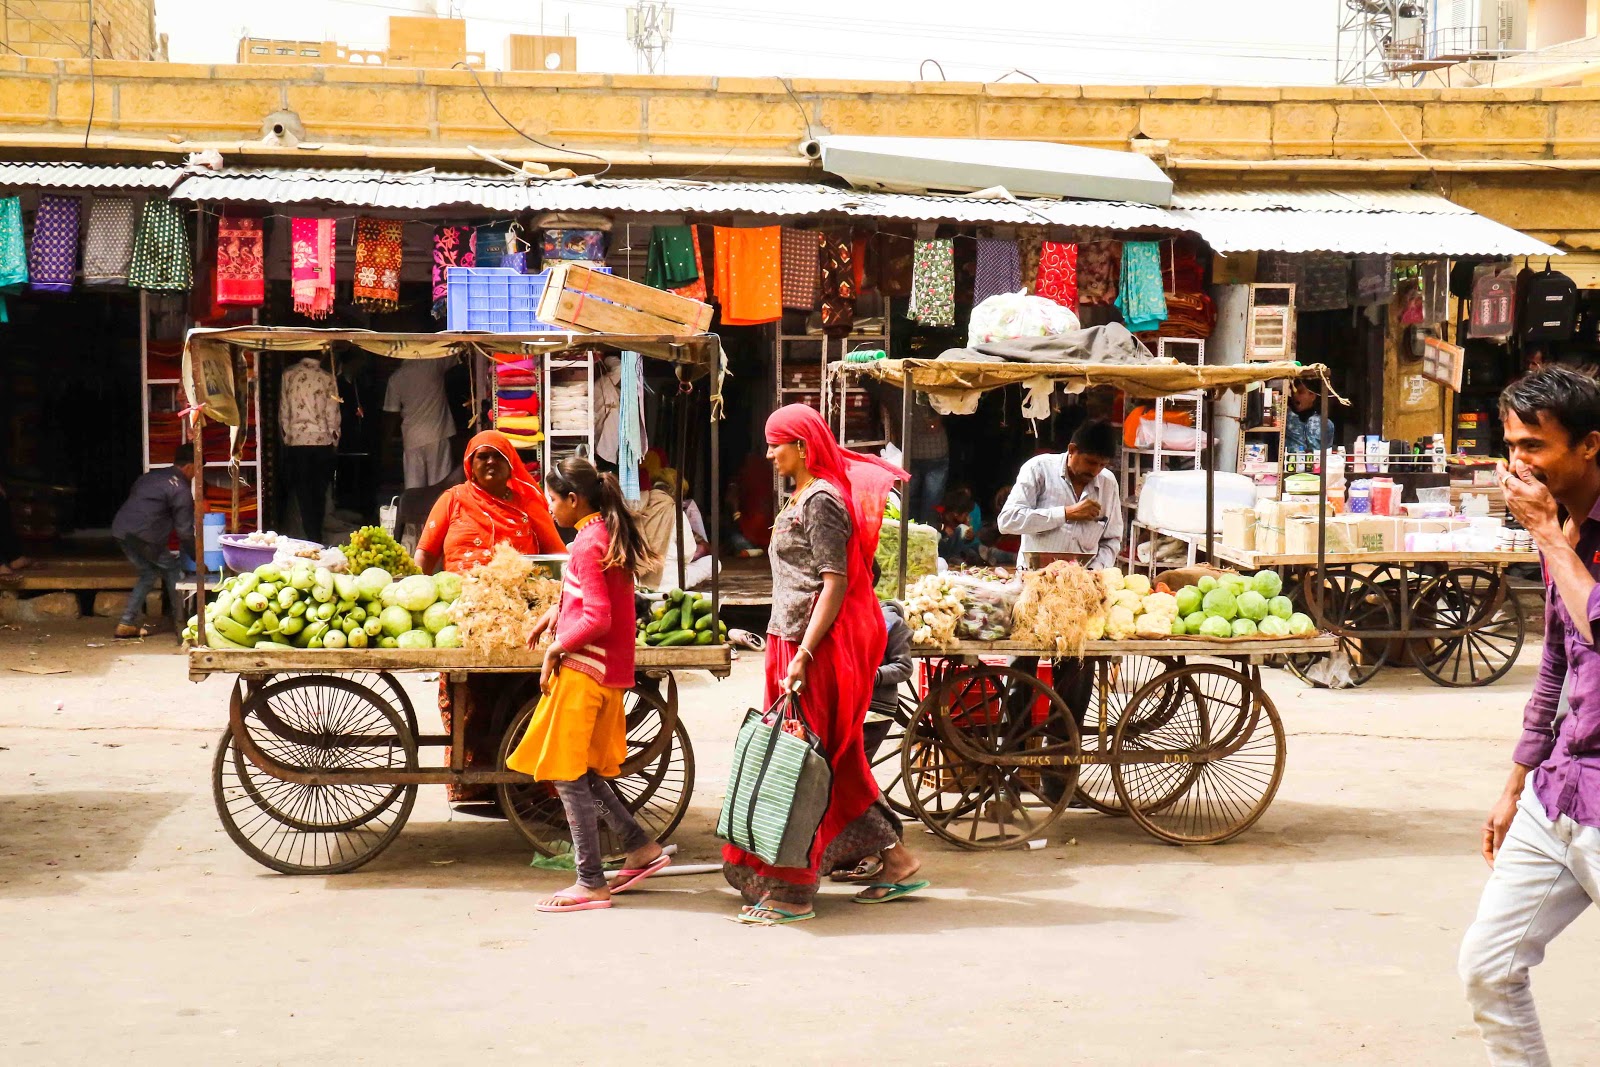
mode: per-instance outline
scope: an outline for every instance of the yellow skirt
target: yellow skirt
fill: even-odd
[[[583,777],[591,769],[608,778],[617,777],[626,754],[625,690],[606,686],[582,671],[569,667],[561,669],[549,692],[542,697],[525,733],[506,761],[509,768],[543,781],[572,781]]]

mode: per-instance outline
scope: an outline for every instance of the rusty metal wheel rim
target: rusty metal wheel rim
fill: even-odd
[[[1346,631],[1377,630],[1394,630],[1397,626],[1397,609],[1390,594],[1373,575],[1359,574],[1351,568],[1334,568],[1329,571],[1328,579],[1324,584],[1324,616],[1334,625]],[[1362,646],[1362,638],[1340,634],[1338,638],[1351,665],[1352,683],[1358,686],[1372,679],[1388,662],[1391,649],[1387,640],[1377,643],[1377,651],[1371,655]],[[1288,669],[1299,679],[1309,685],[1323,687],[1307,675],[1312,665],[1328,653],[1298,653],[1285,656]],[[1308,611],[1309,601],[1306,585],[1313,579],[1314,569],[1295,588],[1295,607],[1297,611]]]
[[[1434,683],[1449,687],[1472,687],[1493,684],[1513,667],[1525,641],[1526,624],[1516,594],[1498,573],[1478,568],[1457,568],[1430,579],[1419,591],[1413,609],[1413,618],[1419,621],[1418,638],[1427,638],[1426,629],[1466,629],[1465,633],[1437,639],[1431,648],[1414,656],[1417,668]]]
[[[1102,661],[1099,669],[1110,676],[1107,685],[1111,708],[1101,730],[1103,714],[1101,691],[1097,676],[1082,731],[1083,743],[1086,753],[1098,753],[1104,758],[1109,757],[1110,745],[1124,710],[1133,696],[1149,681],[1180,666],[1182,661],[1161,657],[1128,656],[1119,659]],[[1114,817],[1126,813],[1117,794],[1108,761],[1083,764],[1077,787],[1077,799],[1092,809]],[[1139,733],[1158,727],[1166,720],[1161,717],[1163,708],[1158,705],[1153,714],[1135,726]],[[1179,699],[1175,688],[1169,690],[1170,702]],[[1170,708],[1164,713],[1170,717]]]

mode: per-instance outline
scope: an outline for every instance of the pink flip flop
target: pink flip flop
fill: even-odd
[[[664,853],[644,868],[618,870],[615,877],[619,881],[614,881],[609,887],[612,894],[625,892],[636,888],[646,879],[670,865],[673,858],[669,855]]]
[[[555,894],[554,899],[561,900],[574,901],[570,904],[556,905],[536,904],[536,911],[547,913],[554,913],[609,909],[612,905],[612,901],[608,899],[600,900],[584,900],[564,894]]]

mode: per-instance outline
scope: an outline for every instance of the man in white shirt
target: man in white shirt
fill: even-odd
[[[282,478],[286,491],[292,495],[299,511],[303,535],[309,540],[322,544],[328,490],[333,478],[341,426],[340,404],[337,384],[323,357],[307,356],[282,371],[279,410],[279,423],[283,445]]]
[[[428,487],[443,481],[450,473],[453,465],[450,442],[455,433],[455,423],[449,408],[445,387],[445,376],[455,361],[450,358],[415,358],[400,360],[400,365],[388,378],[383,411],[399,417],[403,448],[404,482],[407,489]]]
[[[1117,433],[1109,423],[1089,420],[1073,434],[1066,453],[1037,456],[1023,465],[997,522],[1001,533],[1021,536],[1021,556],[1024,567],[1040,567],[1060,558],[1077,560],[1094,570],[1114,566],[1122,543],[1124,521],[1116,478],[1108,468],[1116,457]]]

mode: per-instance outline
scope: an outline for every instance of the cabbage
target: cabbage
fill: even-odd
[[[406,577],[399,582],[395,597],[395,604],[419,615],[438,600],[437,589],[431,576],[417,574]]]
[[[1209,592],[1216,588],[1218,584],[1217,580],[1214,576],[1208,575],[1204,575],[1198,579],[1197,588],[1204,594]]]
[[[1186,632],[1190,634],[1200,634],[1202,625],[1207,617],[1203,611],[1196,611],[1188,614],[1183,619],[1185,626]]]
[[[381,568],[375,567],[369,567],[356,578],[357,587],[361,600],[375,600],[393,580],[389,573]]]
[[[1203,592],[1195,586],[1187,586],[1176,591],[1175,596],[1178,610],[1181,615],[1187,616],[1201,610]]]
[[[1288,636],[1290,632],[1288,623],[1285,618],[1270,614],[1258,623],[1258,632],[1262,635],[1278,638]]]
[[[1232,627],[1228,620],[1215,616],[1208,616],[1201,625],[1200,633],[1205,636],[1217,638],[1226,638],[1232,636]]]
[[[391,582],[380,591],[379,598],[382,605],[387,607],[396,605],[396,597],[399,587],[397,582]]]
[[[1288,621],[1289,633],[1295,636],[1313,635],[1316,631],[1315,624],[1308,614],[1297,612],[1290,616]]]
[[[452,624],[444,627],[434,635],[434,647],[439,648],[462,648],[462,640],[457,626]]]
[[[1226,589],[1218,587],[1205,594],[1202,601],[1203,609],[1207,615],[1220,618],[1226,621],[1231,621],[1237,614],[1237,603],[1234,594]]]
[[[1231,631],[1233,637],[1244,637],[1257,635],[1258,630],[1256,623],[1252,619],[1240,618],[1233,621]]]
[[[1175,636],[1183,636],[1187,634],[1187,627],[1184,621],[1181,617],[1174,617],[1171,626],[1171,634]]]
[[[1270,598],[1277,596],[1281,592],[1283,585],[1281,577],[1275,570],[1263,570],[1256,573],[1251,582],[1251,588],[1265,597]]]
[[[1142,597],[1149,594],[1152,588],[1149,578],[1145,574],[1131,573],[1124,578],[1124,588]]]
[[[1236,573],[1230,573],[1222,575],[1218,582],[1218,586],[1231,592],[1236,596],[1243,592],[1249,587],[1248,580]]]
[[[347,574],[334,574],[333,579],[334,587],[338,601],[355,601],[359,595],[359,585],[356,578]]]
[[[421,617],[422,627],[431,634],[436,634],[451,622],[449,605],[443,602],[436,602],[426,608]]]
[[[1254,590],[1247,590],[1236,597],[1236,605],[1238,614],[1245,619],[1256,621],[1263,619],[1268,613],[1268,602],[1266,598]]]
[[[1286,620],[1292,615],[1294,611],[1292,601],[1286,596],[1276,595],[1271,597],[1268,603],[1268,610],[1271,615]]]
[[[439,600],[449,604],[458,598],[462,589],[461,577],[453,572],[443,571],[433,577]]]
[[[412,620],[411,613],[404,608],[397,606],[391,606],[384,609],[379,617],[382,630],[386,636],[397,637],[401,634],[412,629]]]
[[[397,639],[397,647],[404,649],[426,649],[434,647],[432,635],[424,629],[412,629],[401,633]]]

